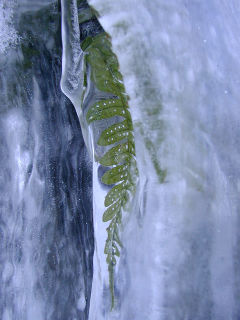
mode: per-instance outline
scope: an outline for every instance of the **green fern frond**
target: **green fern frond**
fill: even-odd
[[[96,88],[106,93],[109,93],[117,98],[106,99],[98,101],[91,106],[86,115],[86,119],[89,124],[95,121],[112,118],[115,122],[101,132],[97,144],[102,147],[113,145],[98,161],[101,165],[109,168],[101,178],[102,183],[112,187],[106,196],[104,204],[107,208],[103,214],[103,222],[110,222],[107,228],[107,238],[104,251],[108,265],[109,277],[109,283],[112,300],[112,309],[114,306],[114,269],[117,262],[116,257],[120,257],[122,245],[119,235],[119,228],[121,224],[122,216],[122,211],[125,210],[131,194],[135,193],[138,173],[135,157],[135,146],[133,132],[133,126],[128,104],[128,97],[125,92],[122,76],[119,71],[119,67],[117,59],[112,51],[110,39],[107,33],[103,32],[94,37],[88,37],[82,42],[81,46],[86,54],[86,64],[90,64],[91,76],[91,81],[95,84]]]
[[[103,217],[103,222],[106,222],[113,219],[116,215],[118,215],[121,209],[122,201],[122,199],[119,200],[112,205],[104,212]]]
[[[130,161],[130,159],[134,154],[135,156],[134,150],[132,149],[129,150],[128,141],[127,143],[121,144],[118,145],[110,149],[99,161],[103,166],[109,166],[116,165],[119,163],[126,162]]]
[[[102,133],[98,141],[98,144],[101,146],[105,146],[113,144],[122,140],[123,139],[129,137],[127,136],[132,136],[132,132],[133,128],[132,126],[132,122],[128,120],[124,120],[123,122],[117,123],[111,126],[102,132]]]
[[[111,185],[121,181],[127,180],[128,178],[129,172],[127,163],[123,165],[120,165],[113,168],[104,173],[104,174],[101,179],[103,183],[107,185]]]
[[[128,110],[126,110],[126,107],[124,107],[121,100],[117,99],[111,99],[107,100],[103,100],[96,103],[90,108],[87,114],[87,119],[88,123],[90,123],[97,120],[101,120],[113,117],[114,116],[120,116],[125,118],[131,121],[131,116]]]
[[[123,182],[113,187],[108,193],[105,199],[105,203],[104,203],[106,207],[110,206],[112,204],[116,201],[117,201],[122,198],[126,196],[126,194],[130,188],[130,184],[125,183],[127,182]]]

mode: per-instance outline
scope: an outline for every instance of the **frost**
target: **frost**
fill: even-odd
[[[0,53],[4,53],[10,45],[16,45],[19,39],[17,32],[14,27],[13,22],[14,10],[16,5],[16,1],[6,0],[1,0],[0,3]]]

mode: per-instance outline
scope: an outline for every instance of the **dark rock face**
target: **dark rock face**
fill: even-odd
[[[21,38],[19,46],[9,50],[5,58],[1,58],[0,97],[1,126],[0,131],[0,180],[0,282],[0,313],[3,317],[19,320],[35,319],[40,320],[52,319],[56,320],[87,319],[90,299],[93,269],[92,262],[94,245],[92,215],[92,181],[91,162],[86,151],[78,119],[73,106],[60,90],[61,66],[61,31],[59,2],[33,9],[22,12],[15,16],[16,27]]]

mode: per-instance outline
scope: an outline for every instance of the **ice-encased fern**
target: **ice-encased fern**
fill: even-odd
[[[116,122],[102,132],[97,143],[101,146],[112,146],[98,161],[103,167],[109,167],[109,170],[105,172],[101,178],[103,183],[112,187],[105,197],[105,205],[106,209],[103,215],[103,222],[110,222],[107,228],[107,238],[105,246],[105,251],[109,274],[109,279],[112,301],[112,309],[114,305],[114,268],[116,264],[116,257],[120,257],[120,250],[122,246],[119,235],[119,228],[122,218],[122,213],[128,203],[130,194],[135,192],[136,182],[138,173],[135,156],[135,146],[134,141],[132,119],[129,111],[128,100],[123,83],[122,77],[120,73],[117,58],[113,52],[112,53],[110,38],[106,32],[103,32],[94,37],[88,37],[82,42],[81,46],[86,55],[86,64],[89,64],[91,68],[91,80],[99,90],[112,94],[116,98],[98,101],[90,107],[87,113],[87,120],[89,124],[95,121],[111,118],[121,120]]]

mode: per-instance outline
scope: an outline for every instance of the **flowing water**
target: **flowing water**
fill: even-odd
[[[0,52],[0,108],[1,112],[0,205],[0,309],[1,319],[69,320],[73,319],[110,320],[240,320],[240,199],[240,115],[239,111],[240,91],[240,24],[239,20],[240,4],[235,0],[172,0],[168,1],[158,0],[89,0],[90,4],[99,12],[101,25],[112,37],[113,50],[117,54],[126,89],[130,97],[130,108],[134,123],[135,140],[140,179],[132,211],[124,218],[121,238],[124,245],[116,271],[116,308],[110,312],[107,268],[103,251],[106,238],[106,224],[101,221],[106,191],[99,179],[101,172],[92,156],[96,148],[94,136],[99,128],[88,128],[84,116],[88,104],[104,94],[90,86],[81,110],[82,95],[84,90],[83,63],[84,55],[80,47],[84,29],[96,34],[101,29],[96,22],[78,26],[83,8],[81,1],[26,0],[12,1],[0,0]],[[166,179],[162,181],[161,170],[166,170]]]
[[[5,48],[7,54],[1,55],[0,99],[1,111],[1,155],[0,176],[1,180],[0,207],[0,241],[1,245],[0,256],[0,319],[5,320],[87,319],[90,296],[92,275],[93,236],[92,219],[92,193],[91,162],[85,147],[77,115],[72,104],[65,98],[60,89],[61,67],[61,17],[58,5],[49,1],[39,2],[34,6],[28,1],[15,3],[14,25],[9,26],[14,29],[19,38],[19,44]]]

